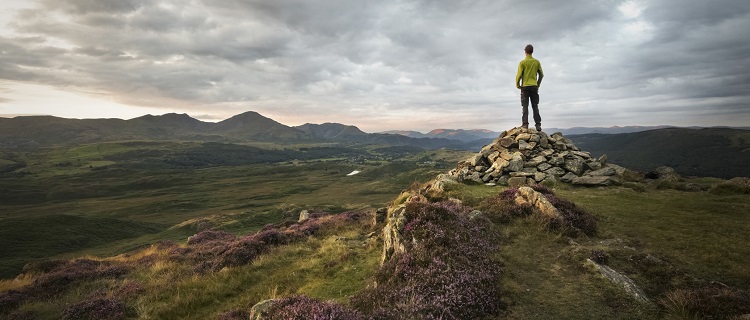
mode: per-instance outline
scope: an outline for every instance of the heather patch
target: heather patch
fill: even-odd
[[[127,317],[125,304],[120,301],[113,299],[101,298],[103,299],[97,299],[89,300],[74,304],[68,307],[64,310],[62,320],[78,320],[80,319],[85,320],[115,320],[124,319]]]
[[[217,230],[204,230],[189,238],[186,247],[174,247],[168,254],[173,261],[183,261],[191,262],[194,266],[194,271],[199,273],[214,272],[226,267],[234,267],[249,264],[259,256],[269,251],[271,248],[296,242],[318,233],[322,230],[334,230],[339,227],[363,220],[365,214],[357,212],[348,212],[334,215],[312,214],[309,219],[283,227],[267,226],[261,231],[241,237],[236,236],[228,232]]]
[[[705,287],[690,289],[681,289],[672,291],[665,295],[659,302],[671,316],[682,319],[743,319],[742,315],[750,314],[750,292],[720,285],[714,285]]]
[[[275,301],[268,311],[269,316],[267,320],[326,320],[330,319],[343,320],[363,320],[365,319],[359,312],[338,304],[330,302],[326,302],[304,296],[297,296],[293,297],[289,297]]]
[[[376,275],[377,286],[366,289],[352,299],[352,303],[357,309],[370,315],[376,319],[434,319],[474,319],[498,314],[502,306],[498,284],[501,271],[498,262],[491,259],[491,253],[498,249],[495,234],[487,220],[477,217],[470,219],[468,214],[470,208],[446,201],[437,203],[408,203],[406,209],[406,223],[403,232],[405,251],[397,253],[384,263]]]

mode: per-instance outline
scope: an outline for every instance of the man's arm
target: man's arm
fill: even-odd
[[[520,83],[523,73],[523,68],[522,63],[519,63],[518,71],[516,76],[515,83],[517,88],[520,89],[521,89],[521,87]]]
[[[538,74],[537,85],[538,87],[541,86],[542,80],[544,76],[541,65],[540,63],[537,73]]]

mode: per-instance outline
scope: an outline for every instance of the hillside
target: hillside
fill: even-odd
[[[313,136],[324,139],[341,142],[354,143],[362,143],[380,145],[403,146],[409,146],[430,149],[448,148],[462,150],[467,150],[472,149],[473,145],[456,140],[440,138],[412,137],[397,134],[377,133],[370,134],[363,132],[356,127],[335,123],[326,123],[322,124],[306,124],[295,127]]]
[[[597,134],[575,135],[569,136],[577,145],[597,156],[606,154],[610,162],[619,164],[626,167],[644,171],[651,171],[660,166],[668,166],[673,168],[680,174],[692,176],[729,178],[740,176],[750,176],[750,131],[746,130],[723,128],[707,128],[697,129],[675,128],[662,129],[639,132],[610,135],[606,134]]]
[[[293,150],[262,149],[240,145],[209,143],[123,142],[64,147],[39,153],[12,153],[5,161],[23,161],[30,165],[0,176],[0,188],[10,192],[0,204],[1,235],[35,245],[4,251],[4,255],[74,246],[68,253],[48,252],[49,257],[26,264],[14,279],[0,280],[0,317],[12,319],[246,319],[253,315],[268,319],[660,319],[741,319],[750,313],[750,248],[736,244],[750,242],[750,185],[746,179],[688,178],[672,174],[655,180],[589,155],[585,149],[563,136],[513,128],[474,154],[442,150],[422,152],[405,147],[318,150],[308,146]],[[611,184],[605,187],[579,187],[562,181],[564,175],[580,177],[603,175]],[[252,154],[278,155],[277,151],[292,152],[292,158],[311,152],[307,160],[268,162],[245,159]],[[82,228],[70,233],[71,225],[101,229],[95,233]],[[96,241],[83,241],[88,231]],[[362,173],[347,176],[355,168]],[[386,159],[398,153],[396,161]]]
[[[185,114],[167,114],[159,116],[148,115],[128,120],[114,119],[69,119],[47,116],[33,116],[9,118],[0,118],[0,147],[13,148],[30,148],[66,145],[71,146],[87,143],[133,140],[183,141],[200,142],[249,143],[254,142],[284,144],[307,143],[346,143],[420,147],[424,149],[438,149],[442,148],[461,149],[472,149],[476,144],[449,139],[435,138],[413,138],[394,134],[366,133],[353,126],[331,123],[319,124],[307,124],[296,127],[289,127],[255,112],[249,111],[216,123],[205,122],[192,118]]]

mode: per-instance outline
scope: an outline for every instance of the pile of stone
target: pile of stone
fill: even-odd
[[[592,157],[590,153],[579,150],[570,139],[566,138],[558,132],[548,136],[545,132],[519,127],[511,130],[502,132],[499,137],[476,154],[465,161],[459,162],[457,168],[450,171],[447,175],[460,182],[472,182],[493,185],[507,185],[516,186],[558,181],[582,185],[611,185],[621,183],[617,173],[621,167],[606,164],[606,155],[596,158]]]

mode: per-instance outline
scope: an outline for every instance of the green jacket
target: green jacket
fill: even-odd
[[[520,88],[524,86],[540,86],[544,75],[542,70],[541,63],[530,55],[527,55],[525,59],[520,62],[519,65],[515,83],[517,88]],[[538,80],[537,77],[537,73],[538,75]]]

